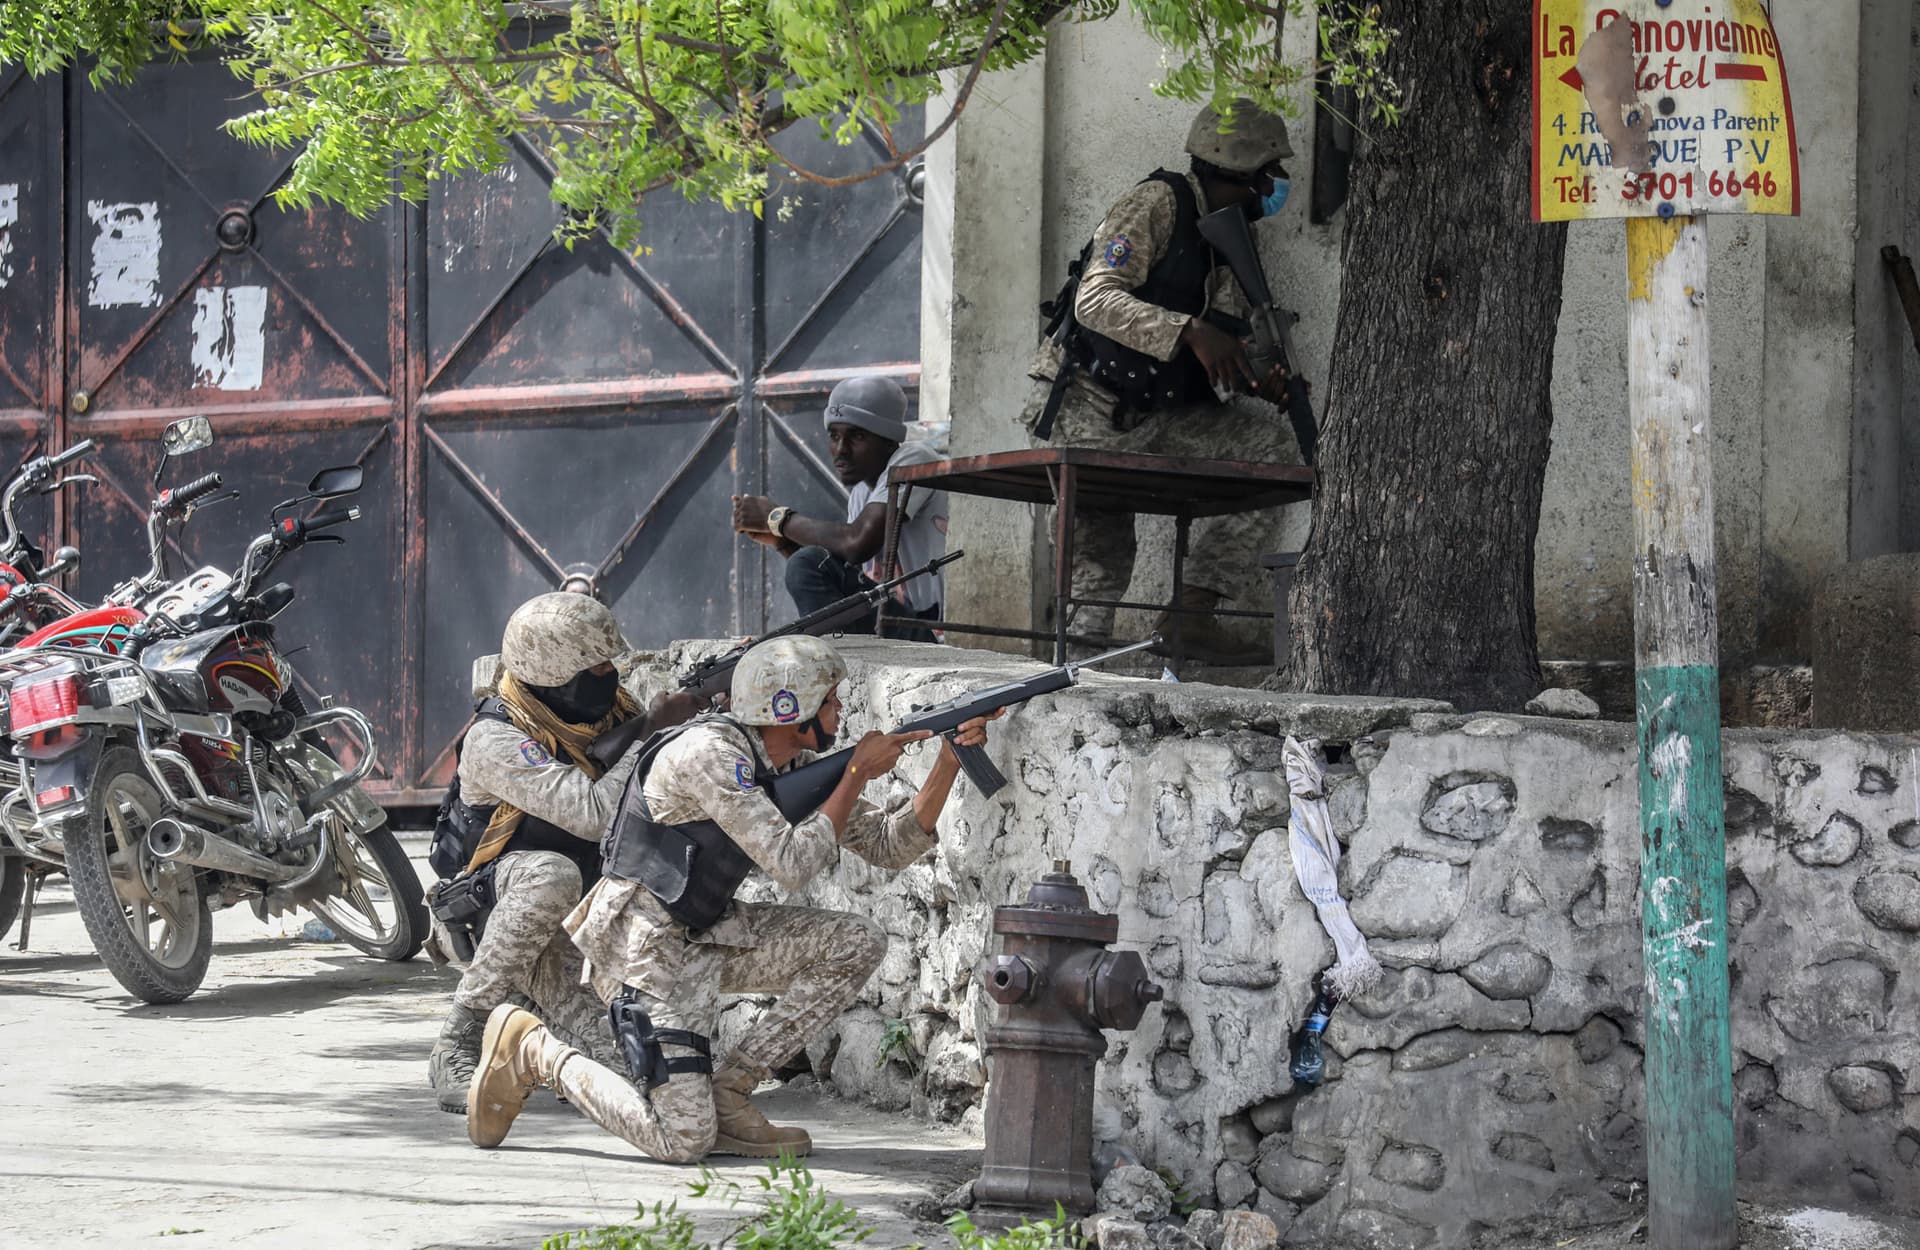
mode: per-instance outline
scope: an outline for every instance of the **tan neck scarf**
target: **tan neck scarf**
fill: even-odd
[[[594,725],[580,725],[563,721],[512,674],[502,671],[497,692],[515,726],[558,758],[563,753],[592,779],[599,780],[603,771],[587,754],[588,747],[599,735],[641,713],[636,700],[623,685],[619,688],[613,710]],[[493,812],[481,841],[466,868],[470,872],[497,857],[518,829],[526,812],[503,800]]]

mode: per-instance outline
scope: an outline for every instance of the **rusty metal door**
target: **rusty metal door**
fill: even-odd
[[[79,590],[93,596],[141,564],[141,523],[161,425],[192,412],[212,416],[219,442],[176,470],[182,476],[218,467],[244,498],[195,517],[175,561],[230,566],[269,508],[326,464],[360,462],[369,480],[348,547],[304,549],[282,567],[301,595],[282,633],[311,685],[367,710],[382,735],[381,794],[395,804],[437,799],[468,713],[471,660],[494,650],[510,609],[575,570],[591,575],[637,645],[755,630],[791,611],[763,549],[730,533],[730,494],[769,493],[814,514],[839,515],[845,495],[825,467],[818,414],[833,382],[863,368],[917,381],[919,218],[909,172],[769,205],[766,220],[660,195],[648,204],[644,253],[628,257],[600,240],[558,246],[546,168],[526,149],[497,172],[437,186],[428,202],[359,220],[335,209],[284,213],[268,198],[290,159],[229,141],[216,127],[246,105],[222,65],[200,59],[152,71],[131,87],[94,91],[79,79],[0,86],[0,457],[9,469],[39,441],[99,440],[90,466],[104,481],[56,522],[85,555]],[[874,150],[796,139],[793,154],[830,174],[873,163]]]

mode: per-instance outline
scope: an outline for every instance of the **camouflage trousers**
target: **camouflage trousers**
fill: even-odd
[[[560,924],[583,895],[579,867],[564,855],[549,851],[515,851],[499,856],[494,876],[496,903],[488,918],[485,932],[453,996],[456,1003],[484,1017],[503,1002],[514,1001],[528,1007],[570,1044],[620,1068],[621,1062],[605,1008],[581,982],[584,959]]]
[[[727,1056],[714,1055],[714,1069],[741,1068],[762,1081],[851,1005],[884,956],[887,938],[873,923],[852,914],[789,906],[758,908],[762,943],[748,948],[689,942],[673,998],[661,999],[642,994],[642,1003],[657,1028],[681,1029],[713,1038],[718,1032],[722,994],[779,994]],[[533,1052],[524,1056],[535,1074],[594,1122],[656,1160],[684,1163],[701,1159],[713,1148],[717,1126],[709,1075],[681,1072],[649,1092],[620,1076],[620,1069],[595,1060],[538,1029],[524,1043]],[[662,1049],[670,1057],[695,1053],[669,1044]]]
[[[1076,376],[1063,397],[1050,439],[1037,445],[1069,446],[1168,456],[1300,464],[1298,448],[1286,415],[1267,402],[1237,394],[1224,405],[1175,408],[1138,414],[1141,423],[1123,431],[1112,423],[1113,396]],[[1278,508],[1199,519],[1191,525],[1183,584],[1224,594],[1247,580],[1247,570],[1278,541],[1282,522]],[[1120,600],[1132,581],[1137,545],[1133,514],[1079,508],[1073,529],[1072,596],[1078,599]],[[1076,608],[1073,627],[1077,632],[1104,635],[1112,631],[1113,609]],[[1020,420],[1031,436],[1051,390],[1052,380],[1037,378]]]

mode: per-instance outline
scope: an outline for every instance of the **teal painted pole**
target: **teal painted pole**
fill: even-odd
[[[1626,224],[1629,285],[1629,403],[1632,438],[1636,687],[1640,800],[1649,1235],[1651,1250],[1735,1250],[1737,1239],[1729,998],[1724,815],[1719,709],[1707,307],[1707,231],[1704,217],[1629,218]]]

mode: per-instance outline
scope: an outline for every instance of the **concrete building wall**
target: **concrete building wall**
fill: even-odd
[[[1913,135],[1914,0],[1854,0],[1828,5],[1778,5],[1774,16],[1791,74],[1803,188],[1801,218],[1720,217],[1711,223],[1713,392],[1723,653],[1728,664],[1805,661],[1809,596],[1828,571],[1861,554],[1920,546],[1920,374],[1878,263],[1881,243],[1920,244],[1910,188],[1920,164]],[[970,384],[978,408],[953,407],[956,446],[973,452],[1026,445],[1012,421],[1026,390],[1020,375],[1039,324],[1032,304],[1053,290],[1110,201],[1157,165],[1178,165],[1191,107],[1153,96],[1161,53],[1124,11],[1106,22],[1058,26],[1047,49],[1040,90],[983,82],[1005,107],[967,114],[942,174],[979,207],[971,226],[992,243],[939,276],[933,234],[928,237],[927,283],[949,282],[952,296],[923,320],[926,362],[976,360],[987,376]],[[1624,229],[1617,221],[1572,230],[1555,358],[1555,433],[1538,542],[1536,590],[1543,658],[1629,658],[1632,634],[1625,358]],[[1257,230],[1270,274],[1302,317],[1296,335],[1309,377],[1325,377],[1337,307],[1344,214],[1321,226],[1309,224],[1312,125],[1298,92],[1292,201],[1283,216]],[[951,609],[961,620],[1024,621],[1032,600],[1007,552],[1029,562],[1040,534],[1028,512],[999,506],[956,514],[955,532],[968,547],[971,577],[958,582]],[[1129,598],[1152,598],[1165,585],[1171,526],[1143,523],[1143,554]],[[1312,57],[1312,25],[1295,21],[1286,32],[1285,59],[1304,66]],[[1040,194],[1001,188],[1010,170],[1041,169]],[[1296,549],[1305,536],[1306,516],[1291,516],[1272,548]],[[999,141],[967,149],[966,130],[981,119]],[[1243,590],[1251,606],[1266,607],[1253,576]],[[956,223],[952,256],[961,255],[966,227]]]

